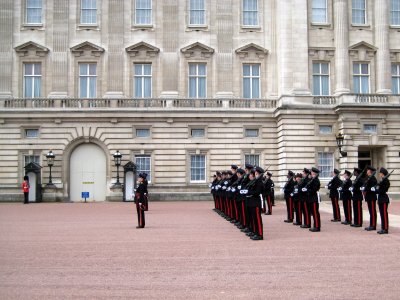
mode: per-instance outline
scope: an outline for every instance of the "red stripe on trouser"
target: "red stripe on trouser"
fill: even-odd
[[[245,210],[244,201],[242,201],[242,213],[243,221],[243,225],[246,226],[246,221]]]
[[[297,208],[298,208],[297,212],[298,218],[299,223],[302,223],[302,219],[301,208],[301,203],[299,200],[297,203]]]
[[[351,206],[351,202],[352,201],[348,200],[348,221],[351,222],[352,220],[352,213]]]
[[[290,196],[289,199],[289,208],[290,218],[292,221],[293,217],[293,211],[292,206],[293,206],[292,202],[292,198]]]
[[[383,203],[383,207],[384,223],[384,228],[382,229],[387,230],[388,230],[388,219],[387,204],[385,203]]]
[[[376,227],[376,203],[373,199],[373,201],[371,201],[371,205],[372,219],[372,227]]]
[[[263,232],[262,223],[261,216],[258,206],[256,209],[257,220],[258,226],[258,232],[259,236],[263,237]]]
[[[362,214],[361,207],[361,201],[358,201],[357,208],[358,206],[358,225],[362,225],[361,222],[362,224],[361,219],[361,212]]]
[[[272,212],[272,202],[270,194],[267,198],[268,208],[268,210],[271,214]]]
[[[308,209],[307,204],[304,200],[304,206],[303,206],[305,214],[305,223],[308,227],[310,225],[309,220],[310,222]]]
[[[316,203],[313,203],[314,213],[314,217],[315,227],[318,228],[319,228],[319,224],[318,220],[319,222],[318,218],[317,211]]]
[[[236,220],[238,220],[239,219],[238,214],[237,203],[235,198],[232,200],[234,201],[235,213]]]
[[[339,219],[341,218],[340,214],[340,210],[338,202],[338,198],[334,198],[334,202],[336,211],[336,218]]]

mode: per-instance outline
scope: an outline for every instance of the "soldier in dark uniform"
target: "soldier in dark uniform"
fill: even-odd
[[[240,229],[244,228],[242,225],[241,204],[242,200],[243,200],[239,192],[240,192],[239,186],[240,186],[243,179],[244,171],[243,169],[237,168],[236,173],[237,178],[235,182],[234,181],[230,187],[230,191],[233,203],[234,209],[234,225],[235,225]]]
[[[230,215],[230,203],[228,197],[227,189],[228,189],[230,183],[230,179],[232,172],[230,171],[224,171],[225,175],[224,181],[222,183],[222,189],[221,193],[224,205],[224,214],[226,215],[223,217],[229,221],[231,220]]]
[[[271,215],[272,213],[272,199],[274,195],[274,183],[272,179],[271,180],[272,174],[273,173],[267,172],[266,175],[264,183],[264,192],[263,196],[265,202],[264,201],[264,211],[266,215]],[[266,202],[267,205],[265,205],[265,203]]]
[[[243,224],[245,228],[241,229],[241,231],[246,232],[250,231],[249,230],[248,225],[249,227],[249,220],[250,216],[249,215],[248,202],[246,198],[247,197],[242,194],[241,195],[243,196],[242,207],[243,215],[243,219],[244,223]],[[253,168],[253,165],[249,164],[245,164],[245,174],[241,183],[241,189],[246,189],[246,186],[249,184],[250,180],[250,173]]]
[[[293,198],[292,194],[294,190],[295,183],[293,179],[294,174],[293,172],[289,170],[287,176],[287,181],[285,184],[283,188],[284,196],[286,202],[287,212],[287,219],[283,222],[291,223],[293,222],[294,216],[294,209]]]
[[[144,215],[145,207],[145,199],[146,187],[144,181],[146,180],[147,174],[145,173],[139,173],[138,184],[138,186],[135,192],[135,200],[137,212],[138,220],[138,226],[135,228],[144,228],[145,226],[145,213]]]
[[[326,187],[329,191],[329,196],[331,200],[333,211],[333,217],[332,222],[337,222],[341,221],[341,217],[339,203],[339,195],[338,188],[342,185],[342,181],[340,180],[339,175],[340,171],[336,169],[334,169],[333,173],[335,173],[333,177]]]
[[[378,200],[378,204],[380,213],[381,221],[381,230],[376,233],[380,234],[388,234],[389,222],[388,209],[388,205],[390,201],[388,196],[387,193],[390,187],[390,182],[388,178],[389,177],[388,172],[385,168],[381,167],[379,171],[379,175],[381,178],[381,180],[376,187],[370,189],[373,191],[377,194]]]
[[[302,172],[302,181],[298,184],[299,192],[299,197],[301,204],[301,208],[304,222],[305,223],[299,227],[304,228],[311,228],[311,218],[308,204],[307,199],[308,201],[308,195],[307,191],[303,191],[303,190],[311,179],[309,177],[310,173],[309,169],[305,168],[304,168]]]
[[[296,217],[296,222],[293,223],[293,225],[301,226],[303,224],[302,223],[301,202],[299,196],[299,184],[300,184],[302,180],[302,176],[301,173],[297,173],[295,176],[293,191],[290,195],[292,197],[293,201],[294,209]]]
[[[361,189],[362,185],[363,187],[362,170],[359,168],[354,168],[354,172],[353,172],[356,177],[350,190],[352,192],[353,208],[353,213],[354,217],[353,222],[354,223],[349,226],[356,227],[362,227],[363,221],[363,216],[362,205],[363,197]]]
[[[309,229],[312,232],[319,232],[321,227],[320,215],[319,210],[320,197],[318,192],[320,188],[320,182],[318,176],[320,171],[316,168],[314,166],[311,170],[311,179],[303,189],[302,187],[302,191],[308,193],[307,203],[309,204],[309,212],[310,210],[313,217],[314,223],[314,227]]]
[[[376,169],[371,166],[367,166],[367,175],[368,177],[361,188],[362,191],[366,202],[367,202],[370,216],[370,223],[369,227],[366,227],[365,230],[369,231],[376,230],[376,223],[377,219],[376,210],[376,196],[375,192],[370,189],[374,187],[377,185],[377,181],[375,176],[376,170]]]
[[[214,203],[214,207],[213,209],[215,212],[218,208],[217,200],[215,194],[215,186],[218,180],[218,177],[216,173],[213,177],[213,181],[209,184],[210,190],[211,195],[212,193]]]
[[[352,175],[350,171],[346,170],[345,171],[343,175],[344,176],[344,180],[342,184],[338,189],[340,193],[340,198],[343,202],[343,206],[345,218],[345,221],[341,223],[345,225],[350,225],[352,221],[351,201],[352,197],[350,189],[352,186],[351,177]]]

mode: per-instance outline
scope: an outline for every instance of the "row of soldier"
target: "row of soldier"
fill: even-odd
[[[231,170],[222,172],[216,172],[214,180],[210,185],[214,200],[215,206],[214,210],[236,226],[254,240],[263,240],[263,227],[261,213],[272,214],[272,206],[274,206],[274,185],[271,172],[266,172],[260,167],[254,167],[247,163],[244,170],[235,165],[231,165]],[[340,216],[339,199],[343,201],[345,220],[342,224],[358,227],[362,227],[362,200],[367,202],[370,215],[370,225],[365,229],[369,231],[376,230],[376,201],[378,201],[381,218],[382,229],[377,233],[382,234],[388,233],[388,214],[387,210],[389,201],[387,194],[390,184],[388,180],[389,175],[387,169],[381,168],[379,172],[382,180],[378,183],[375,177],[376,168],[369,166],[363,170],[355,168],[353,174],[346,170],[343,175],[343,182],[339,177],[340,172],[335,169],[333,178],[326,187],[329,191],[333,209],[333,222],[341,222]],[[301,228],[307,228],[312,232],[319,232],[321,228],[321,222],[319,210],[321,199],[319,192],[320,188],[319,170],[314,167],[310,169],[304,168],[301,173],[294,174],[291,170],[287,175],[287,180],[282,189],[286,203],[287,213],[287,218],[284,222],[299,226]],[[354,223],[352,223],[351,201],[353,201]],[[354,182],[350,181],[353,175],[357,177]],[[363,180],[365,171],[368,178]],[[313,228],[311,228],[311,216],[313,220]]]

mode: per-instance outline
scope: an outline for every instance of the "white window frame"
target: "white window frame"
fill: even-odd
[[[137,177],[140,172],[144,172],[147,174],[147,178],[148,183],[151,183],[152,179],[152,167],[151,162],[152,164],[152,158],[150,154],[137,154],[134,156],[134,160],[137,168],[136,173],[137,171]],[[148,164],[145,162],[144,164],[149,166],[149,168],[148,169],[144,168],[140,168],[138,167],[143,165],[139,162],[137,162],[141,160],[145,160],[144,161],[148,160]]]
[[[136,128],[135,131],[135,136],[138,138],[150,138],[151,136],[151,132],[150,128]],[[145,136],[144,136],[140,134],[138,134],[141,130],[143,133],[146,132],[149,134]]]
[[[392,90],[393,94],[400,94],[400,63],[392,63],[392,84]]]
[[[249,138],[258,138],[260,135],[260,129],[258,128],[245,128],[244,133],[244,137]],[[255,132],[258,134],[254,135],[250,134],[253,132]]]
[[[260,11],[260,4],[258,0],[241,0],[242,15],[242,19],[241,21],[242,27],[259,27],[260,25],[260,15],[259,17]],[[257,19],[256,20],[256,24],[245,24],[245,14],[248,13],[253,13],[256,12]],[[246,10],[245,12],[245,1],[256,1],[257,6],[257,10]]]
[[[98,16],[97,15],[97,7],[98,1],[96,0],[90,0],[95,2],[95,7],[93,8],[84,8],[83,3],[86,0],[80,0],[80,24],[85,25],[97,25],[98,22],[97,21]],[[83,12],[86,11],[94,11],[95,18],[95,22],[84,22],[83,19]]]
[[[329,124],[319,124],[318,127],[318,133],[321,135],[329,135],[333,134],[333,126]],[[323,128],[330,128],[330,131],[328,132],[324,132],[326,131],[320,130]]]
[[[328,24],[328,0],[325,0],[325,6],[323,7],[315,7],[314,2],[316,0],[312,0],[311,17],[311,21],[314,24]],[[315,21],[314,18],[314,11],[316,10],[320,10],[318,11],[324,10],[325,12],[325,20],[321,22],[322,21]]]
[[[24,78],[23,83],[23,92],[24,98],[40,98],[42,93],[42,64],[39,62],[25,62],[23,65]],[[33,79],[32,80],[32,85],[30,93],[31,96],[27,96],[27,92],[26,81],[29,78]],[[32,65],[32,74],[26,74],[26,69],[28,65]],[[37,92],[36,87],[36,82],[39,81],[39,92],[37,96],[35,96],[36,92]],[[38,64],[40,67],[40,74],[35,74]]]
[[[205,183],[207,179],[207,155],[205,154],[193,154],[193,153],[189,155],[189,163],[190,183]],[[204,157],[204,165],[199,167],[192,167],[192,158],[194,158],[195,157]],[[192,179],[194,174],[193,173],[194,170],[198,170],[196,169],[204,169],[204,180],[203,178],[197,179]]]
[[[353,87],[354,93],[360,94],[364,94],[366,93],[362,93],[362,82],[361,78],[364,77],[368,77],[368,89],[367,94],[370,93],[371,87],[371,82],[370,84],[371,78],[370,69],[371,71],[370,63],[366,62],[353,62],[353,70],[352,68],[353,74]],[[367,74],[363,74],[362,71],[362,65],[367,65],[368,67],[368,72]],[[359,82],[360,91],[356,91],[355,88],[355,81],[358,80]],[[358,65],[358,73],[354,73],[354,66],[357,65]]]
[[[78,71],[79,75],[78,84],[78,94],[80,99],[96,98],[97,94],[97,63],[93,62],[80,62],[78,65]],[[82,78],[87,78],[86,89],[86,96],[82,97],[81,96],[81,79],[84,79]],[[90,95],[90,85],[91,79],[95,79],[95,95]],[[95,75],[90,75],[90,65],[95,65]],[[81,74],[81,65],[85,65],[87,66],[86,70],[86,74]]]
[[[205,138],[205,129],[203,128],[190,128],[190,136],[193,138]],[[193,135],[193,131],[194,132],[197,131],[199,132],[202,131],[203,135]]]
[[[246,164],[250,164],[254,166],[259,166],[261,158],[261,155],[257,153],[246,153],[245,152],[244,157],[243,161],[244,161],[243,167]],[[257,160],[259,162],[256,164]]]
[[[28,163],[34,162],[40,165],[40,155],[35,155],[23,154],[23,161],[25,167]]]
[[[134,80],[133,78],[134,85],[134,89],[133,94],[135,98],[151,98],[152,96],[152,92],[153,80],[152,75],[153,71],[152,64],[150,63],[134,63],[134,67],[133,65],[134,71]],[[145,80],[146,78],[150,78],[150,95],[146,95],[145,86]],[[141,84],[141,92],[139,96],[136,94],[138,86],[136,84],[136,79],[140,78]],[[144,74],[145,65],[146,66],[150,66],[150,74],[148,75]],[[136,66],[141,66],[141,74],[136,74]]]
[[[368,24],[367,13],[367,0],[352,0],[351,5],[352,10],[351,11],[351,20],[352,20],[351,24],[357,26],[361,26],[366,25]],[[353,12],[357,12],[358,11],[364,12],[364,23],[354,22],[356,21],[353,15]],[[361,8],[355,8],[355,5],[354,7],[355,2],[353,1],[364,1],[364,8],[360,9]]]
[[[142,8],[138,8],[138,4],[137,6],[139,0],[134,0],[135,2],[135,17],[134,22],[135,26],[152,26],[153,22],[152,20],[153,18],[153,5],[152,0],[146,0],[149,1],[150,7]],[[149,23],[140,22],[138,21],[139,11],[150,11]]]
[[[260,99],[261,97],[261,64],[257,63],[244,63],[242,66],[242,94],[243,98],[248,99]],[[246,78],[250,80],[250,97],[246,97],[245,92],[244,83]],[[254,97],[255,92],[253,89],[253,81],[257,79],[258,81],[258,93],[259,97]],[[245,66],[249,66],[250,68],[250,75],[244,75],[244,70]],[[254,73],[254,68],[258,66],[258,75],[253,75]]]
[[[203,62],[190,62],[188,68],[188,94],[189,98],[197,99],[202,98],[206,98],[207,96],[207,64]],[[204,97],[200,97],[199,81],[200,79],[204,79],[205,83],[205,89],[204,93],[205,95]],[[195,78],[195,91],[196,95],[194,97],[190,95],[191,87],[191,78]],[[205,74],[200,76],[199,71],[199,66],[204,64],[205,68]],[[192,65],[196,66],[196,73],[194,74],[190,74],[190,66]]]
[[[188,0],[189,4],[188,3],[189,8],[188,17],[188,22],[189,26],[205,26],[206,24],[206,0],[197,0],[203,2],[203,9],[196,9],[192,8],[192,0]],[[203,23],[192,23],[192,13],[196,12],[200,12],[202,11],[203,13]]]
[[[330,151],[324,152],[326,151],[319,151],[317,154],[317,162],[318,168],[320,171],[320,176],[319,174],[320,179],[326,179],[330,178],[332,173],[334,169],[334,160],[335,162],[334,152]],[[326,164],[320,163],[323,158],[327,162]],[[320,157],[320,155],[331,155],[331,157]],[[324,170],[327,169],[329,170]]]
[[[37,139],[39,136],[39,129],[37,128],[25,128],[24,130],[24,134],[25,138],[32,139]],[[31,135],[30,132],[32,133],[36,133],[33,135]]]
[[[378,133],[378,125],[376,124],[370,123],[366,123],[364,124],[363,125],[363,132],[364,134],[373,135]]]
[[[29,25],[42,25],[43,23],[43,0],[41,0],[40,7],[34,7],[29,5],[30,0],[25,0],[25,6],[26,4],[25,13],[25,23]],[[29,11],[32,10],[40,10],[40,22],[29,22]]]
[[[393,26],[397,27],[400,26],[400,0],[391,0],[390,7],[390,25]],[[396,9],[394,9],[394,4],[396,1],[398,8]],[[395,17],[396,14],[396,18]],[[396,21],[394,20],[396,19]]]
[[[319,61],[321,62],[314,61],[312,64],[313,91],[314,96],[326,96],[330,95],[330,64],[329,62]],[[325,77],[329,78],[328,79],[328,92],[327,94],[323,94],[322,83],[322,79]],[[326,74],[322,73],[322,64],[324,64],[328,65],[328,73]],[[317,82],[318,82],[319,90],[318,94],[314,94],[315,84]],[[318,65],[318,69],[319,71],[318,73],[314,73],[314,65]]]

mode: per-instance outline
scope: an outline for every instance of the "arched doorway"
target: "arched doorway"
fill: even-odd
[[[82,201],[81,192],[89,192],[89,196],[88,201],[105,201],[106,197],[106,157],[104,151],[98,146],[94,144],[83,144],[74,149],[70,158],[70,201]]]

